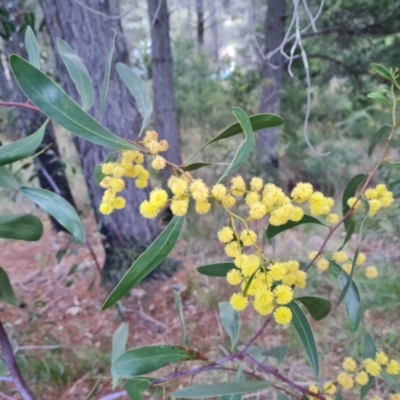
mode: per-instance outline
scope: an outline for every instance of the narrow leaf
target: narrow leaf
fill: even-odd
[[[322,222],[315,218],[309,215],[305,214],[301,220],[296,222],[292,221],[290,221],[283,225],[278,226],[274,226],[270,224],[269,224],[267,229],[266,232],[267,239],[271,239],[278,234],[284,231],[300,225],[308,223],[312,223],[320,225],[325,226]]]
[[[282,363],[287,354],[288,350],[289,349],[285,346],[279,346],[265,351],[261,354],[266,357],[271,357],[276,359],[279,366]]]
[[[253,150],[255,146],[255,139],[253,130],[248,116],[242,109],[237,107],[233,107],[233,113],[242,128],[245,135],[245,140],[239,148],[236,153],[231,163],[219,180],[218,182],[222,181],[226,177],[234,172],[243,165]]]
[[[6,273],[2,267],[0,267],[0,301],[16,306],[17,304],[16,298],[10,281],[7,274]]]
[[[0,166],[6,165],[25,158],[32,154],[40,145],[42,141],[48,121],[48,119],[35,133],[25,138],[0,147]]]
[[[197,270],[199,273],[204,275],[216,277],[226,277],[227,273],[231,270],[236,268],[236,266],[231,262],[224,262],[226,263],[222,263],[210,264],[198,267]]]
[[[379,129],[376,134],[372,137],[368,150],[368,156],[371,156],[375,147],[380,141],[383,138],[390,135],[391,130],[391,126],[389,125],[385,125]]]
[[[389,80],[390,82],[395,83],[396,81],[394,77],[390,71],[385,67],[379,64],[373,64],[373,70],[379,75],[385,79]]]
[[[122,139],[114,135],[102,126],[73,101],[57,84],[40,71],[18,56],[12,55],[10,58],[10,65],[14,75],[21,89],[31,102],[43,112],[48,117],[61,126],[77,136],[96,144],[111,148],[126,150],[135,149],[135,147]]]
[[[277,392],[277,394],[278,400],[289,400],[289,398],[285,395],[283,393]]]
[[[57,44],[58,50],[71,78],[75,85],[82,99],[82,106],[83,110],[87,111],[91,109],[94,103],[94,91],[91,79],[87,69],[82,60],[69,45],[69,44],[60,38],[57,38]]]
[[[43,226],[40,220],[36,217],[32,215],[28,214],[22,214],[14,215],[10,214],[0,216],[0,238],[21,240],[26,241],[36,241],[40,239],[43,233]]]
[[[260,381],[250,381],[246,382],[225,382],[216,384],[192,386],[171,393],[172,399],[179,398],[189,399],[198,398],[203,398],[227,395],[238,394],[251,393],[263,390],[274,385],[276,382]]]
[[[27,26],[25,34],[25,47],[28,54],[28,59],[29,61],[35,68],[40,69],[40,58],[39,47],[34,33],[31,27],[32,26]]]
[[[199,354],[195,352],[186,350],[177,346],[163,345],[158,346],[153,346],[131,349],[120,356],[113,364],[111,368],[112,375],[116,377],[127,378],[145,374],[159,369],[167,365],[178,362],[199,359]]]
[[[114,51],[116,35],[117,33],[117,29],[115,29],[113,39],[107,58],[106,66],[103,81],[101,99],[98,113],[96,119],[99,120],[103,112],[107,97],[111,68]]]
[[[231,351],[235,348],[239,335],[240,331],[241,321],[240,317],[237,311],[233,310],[229,302],[219,302],[219,314],[221,322],[224,328],[228,334],[231,340]]]
[[[388,165],[398,170],[400,170],[400,163],[397,163],[387,162],[387,166]]]
[[[64,199],[60,196],[47,190],[37,188],[21,187],[20,189],[20,193],[32,201],[59,222],[74,238],[77,242],[82,243],[84,242],[84,230],[81,221],[74,208]]]
[[[265,113],[251,116],[249,118],[253,131],[258,131],[263,129],[276,127],[282,125],[284,121],[280,116],[273,114],[269,114]],[[243,133],[243,129],[241,125],[237,122],[227,128],[222,132],[212,139],[205,144],[193,154],[190,158],[191,158],[202,150],[209,145],[218,141],[234,136],[238,134]]]
[[[118,63],[116,67],[118,73],[125,84],[134,98],[136,102],[139,112],[143,119],[141,128],[139,133],[139,137],[143,131],[148,125],[150,121],[151,115],[153,110],[153,106],[150,98],[146,90],[145,86],[143,82],[139,77],[131,68],[124,64]]]
[[[311,365],[315,376],[318,381],[319,375],[319,366],[318,355],[315,341],[312,330],[306,317],[303,312],[300,308],[295,302],[291,302],[289,306],[293,314],[293,318],[292,323],[298,333],[300,338],[302,342]]]
[[[375,359],[375,356],[377,351],[376,346],[374,340],[371,335],[367,332],[364,336],[363,358],[363,359],[370,358]],[[369,391],[373,383],[375,378],[369,375],[369,379],[368,383],[361,388],[360,398],[361,400],[365,398]]]
[[[357,287],[354,281],[352,281],[345,297],[344,301],[349,319],[349,326],[351,331],[354,332],[356,331],[360,323],[361,317],[361,302],[359,292]],[[329,261],[334,270],[335,274],[338,278],[339,285],[342,291],[344,287],[345,287],[349,280],[348,274],[337,264],[334,261],[330,260]]]
[[[88,395],[85,400],[94,400],[99,389],[101,381],[101,378],[98,378],[94,386]]]
[[[344,191],[342,199],[342,212],[343,216],[345,216],[349,210],[350,208],[347,202],[349,198],[354,197],[359,187],[366,177],[366,174],[358,174],[351,179]],[[346,220],[344,223],[346,230],[348,229],[349,221],[350,220]]]
[[[314,320],[318,321],[326,317],[330,313],[331,309],[331,305],[330,301],[326,300],[326,299],[314,296],[302,296],[304,297],[299,297],[294,300],[301,302],[307,309]]]
[[[349,219],[347,225],[347,229],[345,238],[342,245],[338,250],[339,251],[341,251],[347,243],[351,238],[355,230],[356,226],[356,225],[353,219]]]
[[[240,364],[238,368],[237,372],[235,376],[234,382],[242,382],[244,381],[243,370],[242,364]],[[220,400],[240,400],[242,399],[242,395],[239,393],[231,395],[225,395],[220,397]]]
[[[19,190],[20,185],[14,176],[7,167],[0,167],[0,187],[4,188],[8,190],[12,190],[16,191]]]
[[[216,163],[204,162],[197,162],[195,163],[194,163],[187,165],[182,168],[182,170],[187,171],[187,172],[197,170],[205,166],[207,166],[215,164]]]
[[[127,294],[160,264],[168,255],[172,250],[177,242],[183,225],[184,219],[183,217],[174,217],[167,227],[139,258],[136,260],[123,277],[116,287],[111,293],[102,306],[102,310],[106,309],[110,307]]]
[[[184,346],[186,339],[186,329],[183,311],[181,298],[178,292],[174,290],[174,300],[175,306],[179,319],[181,327],[181,333],[180,346]]]
[[[130,379],[126,381],[125,385],[125,389],[128,395],[131,400],[137,400],[142,399],[142,396],[144,392],[148,389],[151,383],[154,378],[140,378],[136,379]]]
[[[112,344],[111,361],[112,365],[126,350],[126,346],[128,338],[129,332],[129,327],[128,323],[124,322],[117,328],[114,334],[112,340]],[[118,378],[113,377],[112,384],[113,390],[117,386],[118,382]]]
[[[389,106],[390,105],[389,101],[386,96],[381,93],[377,92],[372,92],[367,94],[367,97],[384,104]]]

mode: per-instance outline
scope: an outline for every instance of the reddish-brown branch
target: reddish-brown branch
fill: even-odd
[[[4,101],[0,101],[0,106],[7,107],[15,107],[26,108],[31,110],[40,112],[40,110],[35,106],[31,104],[26,103],[12,102]]]
[[[0,319],[0,347],[1,347],[6,365],[9,371],[15,386],[24,400],[34,400],[34,396],[24,380],[21,374],[17,365],[11,345],[6,332]]]

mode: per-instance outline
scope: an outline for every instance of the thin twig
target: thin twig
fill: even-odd
[[[40,111],[36,106],[26,103],[15,102],[1,101],[0,102],[0,106],[9,107],[16,107],[25,108],[36,111]]]
[[[14,384],[24,400],[34,400],[33,394],[27,385],[22,376],[17,365],[12,348],[12,347],[2,323],[0,319],[0,346],[2,349],[3,354],[6,365],[11,375]]]
[[[38,345],[32,345],[28,346],[17,346],[13,351],[14,355],[16,355],[18,351],[35,350],[54,350],[59,349],[62,347],[59,345],[42,345],[44,346]]]

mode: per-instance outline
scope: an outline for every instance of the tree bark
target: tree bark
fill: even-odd
[[[161,138],[167,140],[169,144],[169,148],[166,153],[166,158],[178,165],[182,164],[179,133],[175,101],[173,75],[173,62],[171,50],[169,31],[169,17],[167,5],[167,0],[148,0],[148,8],[149,20],[151,24],[151,38],[152,70],[155,116],[155,128]],[[168,179],[171,174],[171,170],[166,168],[160,171],[164,182]]]
[[[48,123],[42,143],[38,150],[40,150],[50,145],[48,149],[34,159],[34,161],[40,186],[61,196],[71,204],[75,208],[75,204],[65,172],[65,165],[61,159],[60,154],[52,124]],[[18,108],[13,111],[17,117],[17,125],[20,131],[22,137],[32,134],[40,128],[46,120],[46,117],[40,113],[26,109]],[[12,54],[18,54],[27,60],[27,54],[24,44],[24,38],[25,30],[16,30],[9,38],[9,40],[3,40],[4,46],[4,51],[7,58]],[[22,24],[24,14],[22,6],[19,1],[10,2],[1,0],[0,5],[6,8],[9,13],[10,22],[16,25]],[[7,99],[17,102],[26,102],[27,99],[20,89],[13,76],[9,84],[12,89],[12,98]],[[53,227],[57,231],[66,231],[66,229],[60,224],[54,218],[50,217]]]
[[[95,98],[98,99],[94,112],[98,110],[107,55],[113,39],[115,28],[117,33],[108,93],[105,109],[100,122],[118,136],[134,139],[139,131],[141,122],[134,100],[122,81],[118,76],[115,67],[116,62],[129,63],[127,46],[119,19],[106,17],[119,15],[115,0],[85,0],[85,8],[73,0],[56,1],[52,0],[40,0],[56,58],[57,68],[62,85],[68,94],[77,100],[78,96],[76,89],[58,53],[56,42],[58,37],[64,38],[85,63],[91,76],[95,91]],[[96,215],[100,228],[106,253],[106,259],[104,269],[104,281],[115,283],[141,252],[157,235],[160,229],[155,221],[142,218],[138,211],[140,203],[148,197],[148,191],[136,189],[131,179],[127,181],[127,186],[123,194],[127,202],[127,207],[123,210],[117,210],[110,216],[102,216],[98,210],[104,190],[97,186],[94,179],[94,168],[108,157],[110,150],[78,138],[73,137],[80,157],[84,175],[91,195],[91,203]]]
[[[197,23],[197,42],[200,47],[202,47],[204,43],[204,7],[203,0],[196,0]]]
[[[263,59],[262,68],[262,74],[263,86],[261,102],[258,110],[263,113],[268,112],[279,114],[281,110],[282,84],[284,63],[283,57],[278,51],[270,60]],[[264,56],[276,48],[282,43],[285,33],[285,22],[286,0],[268,0],[265,22],[265,37]],[[279,137],[279,128],[274,128],[260,131],[258,138],[258,161],[263,169],[278,168],[278,158],[277,149]]]

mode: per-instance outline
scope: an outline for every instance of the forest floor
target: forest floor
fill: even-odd
[[[113,392],[109,377],[111,342],[114,332],[124,320],[129,324],[128,348],[157,344],[179,344],[181,330],[173,299],[173,289],[181,294],[187,330],[187,346],[199,352],[208,359],[223,356],[224,347],[229,348],[229,341],[218,319],[218,302],[229,298],[232,289],[220,278],[209,279],[196,273],[196,266],[209,262],[209,256],[204,253],[191,258],[186,255],[187,242],[181,240],[171,256],[182,261],[182,268],[168,280],[153,280],[144,282],[122,301],[119,309],[99,310],[110,289],[100,285],[100,277],[95,260],[86,246],[72,245],[59,262],[56,256],[68,246],[69,238],[65,233],[53,234],[47,221],[44,237],[39,241],[27,243],[7,241],[0,242],[0,264],[9,274],[19,302],[18,308],[0,304],[0,316],[9,334],[23,373],[38,399],[51,400],[85,399],[98,378],[102,378],[96,399]],[[391,313],[386,308],[366,309],[362,328],[352,336],[346,328],[345,309],[341,306],[322,322],[312,324],[318,343],[320,354],[321,376],[327,380],[338,372],[343,358],[348,354],[360,357],[364,327],[378,339],[377,344],[385,349],[389,347],[399,356],[398,334],[400,322],[386,317]],[[291,350],[280,368],[283,373],[300,384],[313,384],[313,376],[293,327],[274,327],[257,344],[266,349],[286,344]],[[320,281],[310,286],[309,294],[318,293],[334,302],[338,294],[331,281]],[[263,320],[250,311],[242,314],[242,337],[250,337]],[[102,266],[104,255],[99,236],[94,234],[88,237],[98,262]],[[224,373],[208,373],[194,379],[198,384],[234,378]],[[287,235],[284,244],[295,250],[304,247],[303,242]],[[0,391],[15,399],[19,398],[11,385],[3,382],[0,386]],[[372,253],[389,251],[382,244],[376,244],[373,249],[369,243],[367,251]],[[167,386],[166,394],[170,393],[180,385],[186,385],[190,380],[183,380]],[[378,382],[373,389],[377,394],[387,394],[387,386]],[[245,396],[251,399],[275,399],[271,391],[257,396]],[[361,285],[361,290],[370,300],[370,287]],[[398,298],[399,288],[395,287],[393,295]],[[347,395],[346,399],[355,399],[359,396]]]

